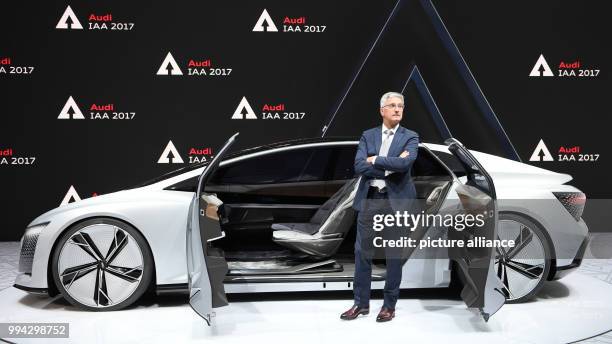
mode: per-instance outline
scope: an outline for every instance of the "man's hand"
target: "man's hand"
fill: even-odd
[[[409,152],[407,151],[403,151],[400,155],[399,157],[404,158],[408,157],[409,156]]]

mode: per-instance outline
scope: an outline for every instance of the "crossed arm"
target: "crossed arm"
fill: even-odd
[[[416,158],[418,150],[418,137],[413,137],[409,139],[404,147],[404,150],[399,157],[387,157],[377,156],[367,157],[367,145],[365,137],[362,134],[355,159],[354,169],[357,174],[373,178],[384,178],[386,174],[385,171],[400,172],[407,172]]]
[[[414,136],[409,139],[404,147],[404,150],[399,157],[389,157],[377,156],[373,161],[373,166],[376,168],[380,168],[387,171],[398,172],[408,172],[410,169],[412,164],[416,159],[418,152],[418,145],[419,141],[418,137]]]
[[[367,145],[366,140],[364,135],[362,135],[358,147],[355,159],[354,169],[357,174],[372,178],[385,178],[385,170],[381,168],[374,167],[371,163],[366,160],[368,159],[367,152]]]

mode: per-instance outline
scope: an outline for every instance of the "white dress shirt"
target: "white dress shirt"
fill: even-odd
[[[394,128],[388,128],[383,124],[381,128],[381,134],[382,138],[381,143],[381,148],[378,155],[374,157],[372,164],[374,164],[377,156],[386,156],[389,152],[382,152],[385,154],[380,154],[383,148],[383,144],[388,135],[384,133],[386,130],[390,130],[394,133],[388,139],[390,140],[389,145],[389,149],[390,151],[392,141],[396,132],[399,127],[399,122]],[[370,186],[376,187],[381,190],[386,187],[385,179],[372,179],[370,182]],[[389,175],[394,171],[385,171],[385,176]]]

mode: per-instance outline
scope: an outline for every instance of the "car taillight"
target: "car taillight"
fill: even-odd
[[[586,195],[581,192],[552,192],[562,204],[569,213],[578,221],[582,215],[586,201]]]

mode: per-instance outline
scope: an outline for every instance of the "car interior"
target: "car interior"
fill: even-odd
[[[207,208],[202,210],[209,219],[217,219],[225,237],[209,243],[211,249],[223,253],[229,269],[224,283],[255,281],[305,281],[309,280],[342,281],[352,279],[354,267],[354,248],[356,225],[356,216],[352,203],[359,181],[353,170],[353,165],[357,144],[342,144],[308,145],[273,149],[261,154],[250,154],[228,160],[218,168],[207,182],[201,197],[206,200]],[[417,191],[417,198],[424,201],[426,213],[436,212],[444,200],[453,180],[448,168],[427,148],[419,147],[419,153],[412,169],[413,180]],[[384,260],[375,260],[373,266],[373,280],[384,279]],[[426,228],[415,230],[412,235],[424,235]]]

